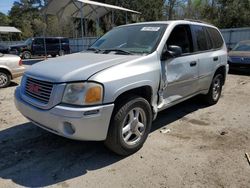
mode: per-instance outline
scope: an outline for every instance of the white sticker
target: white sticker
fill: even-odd
[[[160,27],[144,27],[140,30],[143,31],[147,31],[156,32],[160,30]]]

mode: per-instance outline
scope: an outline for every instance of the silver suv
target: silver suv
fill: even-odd
[[[113,151],[121,155],[128,155],[134,153],[142,147],[150,131],[152,122],[156,117],[158,112],[187,99],[202,93],[207,104],[216,104],[219,100],[228,70],[227,61],[227,48],[219,31],[216,27],[203,23],[188,21],[167,21],[165,22],[156,22],[140,23],[116,27],[96,41],[87,51],[48,60],[32,66],[24,75],[20,86],[15,90],[15,104],[19,111],[32,122],[42,128],[51,132],[71,139],[105,141],[105,145]]]

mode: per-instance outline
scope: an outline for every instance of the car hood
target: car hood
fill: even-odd
[[[230,51],[228,54],[229,57],[250,57],[250,52],[242,51]]]
[[[52,58],[38,63],[32,66],[26,71],[26,75],[29,76],[46,81],[57,83],[77,81],[82,81],[86,80],[94,74],[112,66],[126,62],[142,57],[137,55],[127,55],[105,54],[98,54],[90,52],[81,52],[56,58]]]

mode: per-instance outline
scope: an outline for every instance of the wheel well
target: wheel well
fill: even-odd
[[[115,100],[115,104],[117,104],[127,99],[128,97],[136,95],[144,98],[149,102],[150,105],[151,101],[152,93],[152,88],[149,86],[143,86],[141,87],[132,89],[125,92],[119,95]]]
[[[222,66],[218,68],[215,73],[214,76],[218,74],[222,74],[223,78],[223,86],[225,84],[226,74],[226,67],[224,66]]]
[[[0,68],[0,73],[1,71],[9,74],[12,80],[12,75],[10,71],[9,70],[4,68]]]

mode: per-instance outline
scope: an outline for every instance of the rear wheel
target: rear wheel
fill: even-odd
[[[30,59],[31,57],[31,53],[28,51],[24,51],[22,54],[23,59]]]
[[[65,54],[64,50],[60,50],[58,54],[60,56],[66,55]]]
[[[0,88],[2,88],[7,87],[10,83],[11,78],[10,74],[5,71],[1,71],[0,69]]]
[[[213,79],[208,93],[205,97],[205,100],[207,104],[212,105],[216,104],[218,102],[221,95],[222,90],[223,78],[222,74],[216,74]]]
[[[105,142],[105,145],[114,152],[120,155],[129,155],[139,150],[143,145],[150,131],[152,122],[152,111],[148,101],[143,98],[134,96],[130,98],[121,104],[116,107],[113,114],[107,138]]]

